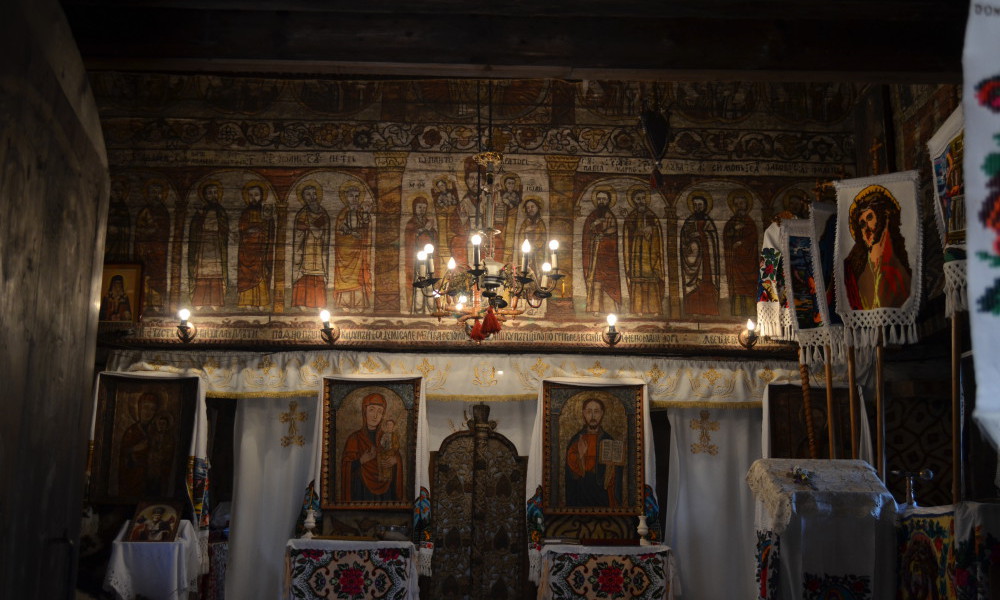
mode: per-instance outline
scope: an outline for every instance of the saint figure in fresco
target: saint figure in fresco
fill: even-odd
[[[446,261],[449,256],[454,258],[459,265],[466,265],[468,256],[463,246],[460,254],[455,254],[456,248],[453,247],[451,230],[453,215],[456,212],[459,198],[455,182],[445,175],[441,175],[434,180],[433,187],[431,194],[434,202],[439,238],[442,244],[447,244],[446,248],[439,248],[439,256]]]
[[[190,223],[188,250],[188,271],[191,294],[191,304],[198,309],[205,307],[222,307],[225,303],[225,295],[228,284],[228,248],[229,226],[225,208],[220,204],[223,188],[218,181],[207,181],[200,186],[199,193],[202,204],[197,207]]]
[[[360,311],[368,308],[370,304],[371,284],[371,213],[362,201],[362,186],[355,182],[349,182],[340,187],[340,198],[344,205],[336,218],[334,248],[334,300],[337,306],[344,309]]]
[[[518,228],[516,239],[511,252],[518,255],[512,258],[512,264],[520,265],[520,245],[526,238],[531,246],[532,250],[528,260],[528,267],[536,282],[540,284],[541,274],[541,263],[545,261],[547,249],[547,229],[541,214],[541,201],[536,198],[529,198],[524,203],[524,209],[525,215]]]
[[[900,307],[909,299],[912,274],[904,239],[901,233],[900,206],[889,190],[880,185],[872,185],[863,189],[855,198],[851,205],[848,219],[851,235],[855,243],[844,261],[844,285],[851,310],[866,310],[885,307]]]
[[[749,213],[752,201],[747,191],[739,190],[730,194],[730,206],[734,215],[725,223],[723,234],[723,243],[726,266],[726,271],[732,315],[752,316],[756,314],[757,273],[759,265],[758,253],[759,251],[757,225]]]
[[[129,298],[125,290],[124,283],[124,279],[122,275],[114,275],[109,282],[109,288],[106,293],[102,298],[99,314],[99,320],[104,321],[132,321],[132,311]]]
[[[705,192],[697,191],[691,194],[689,201],[692,213],[683,223],[680,233],[680,246],[681,270],[684,296],[683,300],[684,312],[690,315],[718,315],[719,289],[719,244],[716,226],[710,216],[709,196]]]
[[[243,187],[243,199],[246,205],[241,214],[239,222],[237,287],[238,291],[238,305],[242,307],[265,307],[271,304],[270,292],[273,263],[275,225],[273,217],[264,211],[267,188],[262,181],[252,181]]]
[[[618,228],[617,219],[611,210],[614,203],[613,192],[610,188],[598,188],[593,195],[595,208],[587,217],[583,226],[582,260],[586,285],[586,311],[595,313],[618,312],[621,300],[620,273],[618,259]]]
[[[296,214],[293,227],[293,275],[292,306],[315,308],[325,307],[327,303],[326,294],[329,260],[329,247],[331,228],[330,216],[322,206],[322,187],[314,180],[308,180],[299,185],[297,189],[298,196],[303,206]]]
[[[116,177],[111,180],[109,213],[108,217],[104,261],[106,263],[119,263],[130,262],[130,250],[131,218],[127,202],[129,187],[128,181],[121,177]]]
[[[477,164],[470,157],[465,160],[465,174],[466,192],[459,201],[455,209],[449,216],[449,247],[452,255],[460,264],[464,261],[467,265],[471,254],[468,250],[471,235],[477,229],[477,217],[481,219],[479,212],[480,193],[480,178]],[[486,258],[485,253],[482,258]]]
[[[414,314],[424,314],[432,310],[432,300],[424,296],[423,291],[413,288],[412,284],[416,276],[416,253],[422,250],[427,243],[434,245],[436,259],[439,251],[437,237],[437,231],[435,223],[428,213],[429,202],[425,196],[419,195],[412,200],[412,215],[405,225],[404,232],[404,250],[406,281],[406,289],[410,291],[411,297],[410,311]],[[441,265],[436,263],[435,270],[439,269]]]
[[[520,247],[520,241],[525,238],[513,235],[514,223],[516,222],[517,212],[522,200],[522,186],[520,178],[517,174],[510,173],[500,176],[501,190],[498,202],[495,207],[494,222],[495,227],[501,231],[500,236],[504,237],[504,247],[511,249],[511,253],[517,252]],[[498,260],[502,260],[503,254],[498,252]]]
[[[362,426],[347,437],[342,453],[340,475],[341,479],[340,500],[344,502],[357,501],[401,501],[404,497],[402,463],[398,440],[393,445],[394,428],[390,429],[382,426],[387,404],[384,396],[378,393],[371,393],[364,397],[361,402]]]
[[[592,397],[584,400],[582,407],[583,426],[571,439],[566,449],[565,480],[565,504],[569,507],[618,507],[623,499],[621,478],[618,474],[617,460],[610,460],[607,454],[606,441],[614,442],[613,437],[602,426],[605,410],[604,402],[598,398]]]
[[[144,203],[136,218],[135,239],[133,252],[135,259],[143,265],[143,302],[147,310],[158,311],[163,309],[167,300],[167,265],[169,246],[170,224],[170,215],[165,203],[168,191],[166,182],[154,178],[146,183]]]
[[[650,207],[649,189],[638,187],[629,190],[629,199],[632,209],[626,216],[624,226],[624,244],[626,277],[630,298],[630,312],[637,315],[650,314],[661,314],[664,295],[664,260],[662,232],[659,220]]]

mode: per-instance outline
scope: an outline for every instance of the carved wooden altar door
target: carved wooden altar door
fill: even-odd
[[[432,590],[430,597],[445,599],[521,599],[526,586],[527,560],[525,513],[525,487],[526,457],[518,456],[515,446],[504,436],[494,431],[496,423],[488,420],[489,407],[485,405],[473,406],[474,419],[468,422],[469,430],[454,433],[445,439],[432,462],[431,516],[434,539]]]

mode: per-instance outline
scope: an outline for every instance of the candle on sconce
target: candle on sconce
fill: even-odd
[[[473,268],[478,270],[480,263],[480,246],[482,242],[482,237],[478,234],[474,234],[471,238],[471,242],[473,246]]]
[[[608,326],[608,333],[613,335],[616,331],[617,316],[613,313],[608,314],[606,319]]]
[[[526,273],[528,269],[528,257],[531,252],[531,244],[526,238],[521,245],[522,258],[521,267],[521,272]]]
[[[419,251],[416,256],[418,262],[417,273],[417,277],[423,277],[427,275],[427,255],[425,251]]]
[[[433,277],[435,268],[433,255],[434,249],[434,245],[429,243],[424,246],[423,250],[426,254],[427,260],[427,264],[426,268],[428,277]]]
[[[180,319],[180,327],[186,327],[190,318],[191,313],[189,309],[184,308],[179,310],[178,315]]]
[[[557,268],[557,251],[559,247],[559,241],[555,239],[550,240],[548,245],[550,250],[550,262],[552,270]]]
[[[330,323],[331,315],[329,311],[325,309],[320,312],[319,317],[323,324],[324,328],[329,329],[330,327]]]
[[[755,323],[750,319],[749,318],[746,325],[746,329],[750,332],[753,332],[755,329]]]
[[[454,258],[455,257],[450,257],[448,261],[447,266],[449,271],[452,271],[456,268],[457,264]]]
[[[545,289],[548,285],[549,274],[552,268],[550,262],[544,262],[541,266],[542,273],[541,282],[541,287]]]

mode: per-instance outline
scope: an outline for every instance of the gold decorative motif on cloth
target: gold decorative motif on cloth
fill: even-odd
[[[758,377],[761,379],[765,386],[769,384],[776,378],[776,374],[772,369],[768,368],[764,368],[758,373]]]
[[[275,365],[273,361],[269,355],[268,356],[264,356],[258,365],[258,369],[266,375],[270,375],[270,371]]]
[[[662,377],[666,374],[663,371],[659,369],[658,365],[654,365],[646,374],[651,381],[654,385],[658,383],[661,377]]]
[[[595,377],[602,377],[608,370],[602,367],[599,361],[595,361],[594,365],[588,369],[586,371]]]
[[[202,368],[208,375],[212,375],[214,371],[218,370],[221,366],[217,359],[211,357],[206,359],[203,363]]]
[[[692,454],[696,454],[704,452],[714,456],[718,453],[718,447],[711,443],[710,432],[719,430],[720,426],[719,421],[709,421],[710,415],[709,410],[702,410],[700,413],[700,419],[692,419],[690,422],[690,429],[701,429],[698,443],[691,444],[691,450]]]
[[[310,364],[314,371],[319,372],[325,371],[330,365],[329,361],[325,357],[318,355]]]
[[[484,362],[482,362],[474,367],[474,374],[473,383],[478,386],[483,387],[487,387],[497,385],[496,374],[497,374],[496,367]]]
[[[436,367],[430,364],[425,356],[422,361],[416,368],[422,375],[424,379],[427,379],[429,374],[430,373],[435,370]]]
[[[291,445],[304,446],[304,437],[298,433],[297,423],[306,421],[308,414],[303,412],[298,412],[298,402],[292,399],[289,403],[289,411],[280,414],[279,418],[280,422],[288,424],[288,431],[287,435],[282,437],[281,441],[283,448]]]
[[[721,376],[715,369],[709,369],[701,375],[709,381],[710,385],[714,385],[715,383]]]
[[[550,368],[543,361],[541,357],[538,357],[534,365],[529,369],[537,374],[539,378],[544,378],[545,373]]]
[[[366,359],[360,366],[368,371],[373,373],[378,371],[381,365],[374,359],[372,355],[367,355]]]

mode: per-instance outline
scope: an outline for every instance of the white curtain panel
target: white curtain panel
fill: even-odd
[[[226,577],[226,596],[243,600],[273,600],[282,597],[285,547],[289,539],[294,536],[295,524],[301,510],[305,488],[314,477],[317,470],[316,451],[320,444],[322,419],[319,395],[312,394],[303,396],[249,397],[238,398],[234,436],[235,472],[230,530],[229,561]],[[307,415],[297,419],[296,413]]]
[[[683,600],[707,600],[751,598],[754,592],[754,499],[745,479],[749,467],[761,454],[761,408],[757,402],[746,402],[745,408],[729,402],[714,408],[709,402],[699,406],[667,409],[671,427],[670,467],[665,541],[674,551],[683,587]]]

